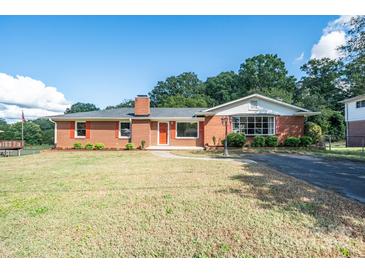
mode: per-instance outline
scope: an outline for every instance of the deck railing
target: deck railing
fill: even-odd
[[[23,148],[24,147],[24,143],[23,141],[15,140],[9,140],[7,141],[0,141],[0,150],[18,150]]]

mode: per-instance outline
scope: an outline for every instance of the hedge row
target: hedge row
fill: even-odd
[[[255,136],[251,144],[252,147],[275,147],[279,145],[278,139],[277,136]],[[294,147],[306,147],[312,144],[313,142],[312,138],[308,136],[304,136],[299,138],[295,137],[289,137],[285,140],[283,145],[285,146]],[[246,137],[244,134],[238,133],[231,133],[227,135],[227,143],[229,147],[242,147],[246,142]],[[224,141],[223,139],[222,144],[224,145]]]

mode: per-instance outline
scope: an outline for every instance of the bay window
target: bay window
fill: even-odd
[[[272,116],[234,116],[236,117],[232,117],[232,121],[233,131],[235,132],[242,133],[246,135],[271,135],[275,134],[275,126],[274,117]]]

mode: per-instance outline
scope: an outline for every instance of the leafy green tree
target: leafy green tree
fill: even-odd
[[[291,103],[296,87],[295,83],[296,81],[295,77],[289,75],[284,63],[277,55],[271,54],[261,54],[248,59],[240,66],[239,73],[239,85],[240,93],[238,97],[241,97],[253,93],[260,93],[267,96],[273,96],[281,98],[285,102]]]
[[[210,99],[203,95],[197,95],[190,97],[185,97],[181,95],[175,95],[173,96],[168,96],[161,105],[163,107],[208,107],[209,105],[208,101]]]
[[[168,107],[172,106],[172,102],[177,102],[176,98],[185,98],[184,102],[189,102],[189,106],[201,106],[201,100],[209,100],[209,97],[204,94],[204,87],[202,81],[198,79],[197,74],[190,72],[186,72],[177,76],[173,76],[169,77],[164,81],[159,81],[149,94],[151,101],[151,105],[155,107]],[[195,98],[199,98],[196,104],[193,103]],[[188,106],[183,103],[179,103],[180,107],[181,105]],[[168,97],[175,97],[171,99]]]
[[[134,107],[134,100],[130,99],[124,99],[120,104],[113,106],[108,106],[105,108],[106,110],[111,109],[123,108],[128,107]]]
[[[100,109],[93,104],[89,103],[83,103],[79,102],[74,104],[71,107],[66,109],[65,114],[72,113],[83,112],[99,110]]]
[[[239,79],[238,74],[232,71],[227,72],[223,72],[214,77],[210,77],[206,80],[205,85],[205,94],[211,98],[214,105],[218,105],[239,98]]]
[[[331,135],[332,140],[335,141],[343,140],[345,136],[345,120],[343,115],[342,112],[336,111],[329,109],[322,109],[320,115],[317,115],[309,117],[308,120],[317,124],[320,126],[324,135]]]
[[[42,131],[39,125],[36,124],[30,121],[24,123],[24,140],[26,144],[33,145],[37,145],[42,144]],[[22,135],[21,134],[22,122],[18,122],[11,125],[9,130],[10,132],[10,139],[19,140],[21,140]]]
[[[343,76],[343,63],[340,61],[327,58],[321,59],[312,59],[301,67],[301,69],[305,74],[298,84],[298,88],[295,97],[295,101],[300,105],[302,105],[314,111],[321,110],[323,107],[335,110],[340,110],[343,106],[339,101],[346,98],[346,92],[343,85],[344,81]]]
[[[2,132],[0,132],[0,140],[8,140],[9,138],[8,139],[9,131],[9,126],[6,121],[7,120],[5,120],[1,118],[0,119],[0,131],[4,131]]]
[[[347,38],[346,44],[340,48],[343,54],[343,60],[346,64],[345,68],[345,72],[347,77],[349,88],[349,92],[348,97],[356,96],[365,93],[365,16],[357,16],[353,17],[348,26],[348,29],[346,34]]]
[[[45,118],[39,118],[32,121],[32,122],[40,126],[42,133],[42,144],[47,144],[51,145],[54,144],[54,123],[52,123],[49,119]]]

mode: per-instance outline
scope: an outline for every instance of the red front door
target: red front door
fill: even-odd
[[[159,123],[159,144],[165,145],[168,144],[168,123]]]

